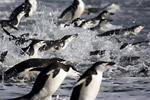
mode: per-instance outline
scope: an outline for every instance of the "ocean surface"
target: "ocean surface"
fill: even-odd
[[[101,85],[101,88],[96,100],[150,100],[150,43],[144,43],[124,48],[125,49],[120,50],[120,46],[125,42],[130,42],[150,40],[150,2],[149,0],[84,0],[86,8],[96,7],[97,8],[103,7],[110,3],[115,2],[115,4],[106,10],[114,13],[114,15],[109,17],[114,22],[108,23],[104,28],[103,26],[102,31],[107,31],[113,29],[123,28],[127,28],[136,25],[145,25],[145,27],[137,36],[131,37],[127,37],[123,38],[118,36],[114,37],[115,36],[101,37],[96,37],[97,34],[99,34],[99,31],[92,31],[85,29],[70,26],[66,27],[63,27],[63,24],[59,25],[57,24],[58,20],[57,18],[66,7],[71,4],[72,0],[37,0],[38,4],[37,12],[32,16],[28,18],[23,18],[20,23],[18,29],[20,30],[10,33],[16,36],[19,36],[28,32],[32,38],[35,33],[36,35],[34,38],[40,39],[53,40],[62,38],[64,35],[73,34],[79,33],[79,36],[71,42],[65,50],[60,50],[53,52],[39,53],[38,56],[40,58],[48,58],[59,57],[67,60],[73,62],[74,66],[82,73],[94,63],[101,60],[108,61],[113,61],[117,64],[105,71],[103,75],[104,78]],[[0,72],[1,74],[6,70],[18,63],[27,59],[29,59],[29,55],[22,55],[20,47],[25,47],[30,43],[26,43],[21,45],[15,45],[15,41],[10,41],[8,36],[0,28],[0,54],[3,52],[8,51],[4,62],[0,62]],[[17,97],[22,96],[30,92],[34,82],[32,81],[27,81],[24,79],[20,80],[15,80],[11,82],[0,81],[0,100],[4,100]],[[53,98],[57,100],[69,100],[73,86],[78,79],[79,78],[72,78],[74,79],[67,78],[58,90],[54,95]],[[24,1],[22,0],[0,0],[0,20],[9,18],[9,16],[14,9]],[[89,55],[90,51],[94,51],[95,50],[105,50],[105,53],[101,55],[91,56]],[[91,18],[99,14],[99,13],[84,14],[80,17],[87,18]],[[121,42],[117,42],[116,38],[120,40]]]

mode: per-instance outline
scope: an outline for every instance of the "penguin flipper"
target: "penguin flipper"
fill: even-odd
[[[58,69],[54,70],[53,74],[53,78],[55,78],[58,74],[60,70],[61,69]]]
[[[82,79],[77,82],[73,87],[74,88],[79,85],[85,82],[88,77],[86,77]]]
[[[72,14],[71,11],[72,9],[70,5],[68,8],[63,11],[59,18],[64,18],[65,17],[70,18],[68,17],[72,18]]]

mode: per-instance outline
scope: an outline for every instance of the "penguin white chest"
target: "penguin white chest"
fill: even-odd
[[[29,0],[29,1],[32,6],[30,9],[29,16],[31,16],[37,9],[37,1],[35,0]]]
[[[99,92],[102,79],[102,75],[92,75],[92,79],[88,86],[84,86],[87,84],[85,83],[83,84],[80,92],[79,100],[95,100]]]
[[[47,81],[45,85],[45,86],[49,91],[50,94],[53,94],[59,87],[66,77],[67,76],[67,72],[66,72],[62,69],[61,68],[59,72],[54,78],[53,75],[54,72],[50,73],[50,76]]]
[[[54,94],[61,84],[67,75],[67,71],[66,73],[63,69],[60,69],[59,73],[54,77],[53,78],[54,71],[55,70],[53,70],[46,74],[48,75],[49,75],[49,76],[45,83],[43,87],[38,94],[33,97],[33,100],[53,100],[51,98],[53,94]]]
[[[17,15],[17,19],[18,21],[16,25],[14,25],[14,27],[18,27],[19,24],[21,19],[25,14],[25,12],[23,10],[21,13]]]
[[[82,0],[79,0],[79,5],[78,5],[74,15],[73,19],[79,18],[82,14],[84,11],[84,7],[85,9],[84,4]]]

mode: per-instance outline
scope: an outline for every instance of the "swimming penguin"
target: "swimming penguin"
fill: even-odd
[[[93,20],[98,20],[105,19],[110,15],[114,15],[114,13],[112,13],[106,10],[102,11],[99,15],[92,19]]]
[[[84,2],[81,0],[74,0],[71,6],[70,6],[62,12],[62,13],[59,18],[63,19],[64,20],[70,20],[75,19],[80,17],[84,11],[85,6],[84,8]]]
[[[10,32],[14,30],[18,30],[18,28],[17,28],[20,22],[21,18],[25,15],[25,11],[21,11],[23,12],[16,13],[13,18],[12,18],[8,20],[2,20],[0,21],[1,25],[1,27]]]
[[[146,40],[144,41],[139,41],[131,43],[124,43],[120,46],[120,50],[124,49],[124,48],[136,45],[141,44],[146,44],[150,42],[150,40]]]
[[[37,8],[37,1],[35,0],[25,0],[25,2],[16,8],[11,14],[8,20],[2,20],[0,21],[1,25],[1,27],[6,28],[4,29],[10,32],[12,31],[12,29],[18,30],[17,29],[17,28],[20,22],[21,18],[25,16],[26,17],[30,16],[34,13],[32,12],[35,12]]]
[[[72,25],[73,27],[77,27],[83,22],[87,20],[84,18],[77,18],[68,23],[64,25],[64,27]]]
[[[104,55],[106,50],[94,50],[96,51],[91,51],[90,54],[90,56],[97,55]]]
[[[69,100],[95,100],[97,96],[100,89],[100,87],[102,79],[102,75],[104,71],[109,67],[107,66],[111,66],[115,64],[114,62],[99,61],[97,62],[94,64],[93,64],[91,68],[90,68],[86,71],[84,73],[77,82],[74,87],[72,92],[71,99]]]
[[[73,39],[77,38],[78,34],[73,34],[71,35],[66,35],[62,38],[54,41],[44,41],[46,42],[43,42],[47,44],[45,45],[38,50],[42,51],[46,51],[52,48],[56,49],[54,50],[59,50],[60,49],[64,50]]]
[[[107,20],[103,20],[105,19],[110,15],[114,15],[114,14],[109,12],[106,10],[104,11],[103,11],[97,16],[88,20],[83,21],[78,27],[81,27],[85,29],[89,29],[94,27],[99,26],[99,24]]]
[[[24,51],[22,52],[27,54],[32,58],[37,57],[38,56],[39,48],[47,44],[43,42],[46,42],[43,40],[34,39],[30,41],[32,42],[29,44],[30,45],[24,48],[22,48],[20,49]]]
[[[65,35],[62,39],[54,40],[55,41],[51,40],[53,41],[47,40],[45,40],[31,39],[32,42],[29,44],[30,45],[24,48],[22,48],[23,51],[27,53],[30,57],[35,57],[39,51],[41,52],[50,50],[51,49],[57,50],[61,49],[64,50],[70,42],[78,36],[78,34],[75,34],[71,35]]]
[[[134,26],[133,26],[129,28],[121,29],[117,29],[108,31],[101,34],[96,35],[100,37],[106,36],[115,35],[125,35],[123,36],[131,35],[135,35],[135,36],[146,26],[144,25],[136,25]]]
[[[12,100],[52,100],[52,96],[56,91],[62,83],[66,77],[68,73],[72,73],[72,70],[74,70],[74,68],[66,63],[67,62],[53,62],[43,69],[37,77],[33,86],[32,90],[26,95],[25,96],[13,99],[9,99]]]
[[[25,13],[25,17],[29,17],[30,16],[36,11],[37,7],[37,1],[35,0],[25,0],[25,2],[23,3],[14,10],[11,14],[9,18],[12,19],[16,16],[17,13],[20,13],[24,11]]]
[[[93,31],[98,30],[99,30],[104,26],[109,23],[113,21],[114,20],[108,19],[101,19],[98,24],[98,25],[95,26],[90,28],[89,29]]]
[[[64,25],[66,26],[70,26],[71,25],[75,27],[80,27],[86,29],[88,29],[98,26],[98,24],[102,23],[102,21],[108,17],[110,15],[114,15],[114,14],[109,12],[106,10],[103,11],[97,16],[93,18],[89,19],[82,18],[78,18],[74,19],[71,23]]]
[[[48,59],[44,58],[46,59],[42,58],[32,58],[34,59],[29,59],[21,62],[15,65],[9,69],[5,71],[3,77],[4,75],[4,80],[6,80],[6,81],[12,78],[13,77],[22,78],[26,78],[30,80],[31,79],[35,79],[35,78],[43,69],[44,68],[50,64],[56,62],[67,62],[69,66],[69,62],[71,65],[71,62],[65,60],[60,58],[50,58]],[[70,73],[69,77],[76,77],[80,75],[80,74],[75,68],[73,73]],[[1,74],[0,79],[2,79],[2,75]]]

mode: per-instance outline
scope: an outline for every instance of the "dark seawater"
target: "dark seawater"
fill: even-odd
[[[114,38],[109,37],[99,38],[95,38],[95,35],[99,32],[94,32],[78,28],[69,27],[65,28],[56,25],[57,18],[60,14],[73,0],[38,0],[38,8],[36,13],[32,17],[25,19],[21,20],[19,27],[19,31],[11,33],[18,36],[25,33],[36,34],[38,39],[57,39],[67,34],[71,34],[80,33],[78,38],[71,42],[68,46],[65,51],[61,50],[51,57],[60,57],[73,62],[82,73],[96,61],[100,60],[104,60],[108,61],[112,60],[116,62],[116,65],[113,67],[108,69],[104,74],[104,79],[102,82],[101,89],[96,100],[150,100],[150,43],[133,46],[122,50],[118,50],[121,44],[115,42]],[[108,30],[122,27],[123,28],[129,27],[138,24],[145,24],[146,26],[138,35],[138,36],[131,39],[131,41],[137,41],[141,40],[150,39],[150,5],[150,0],[85,0],[86,8],[93,7],[101,7],[113,2],[117,2],[118,5],[111,8],[112,11],[116,14],[110,17],[113,21],[111,24],[107,25]],[[8,54],[5,59],[4,63],[0,63],[0,67],[1,73],[5,70],[24,60],[29,58],[28,55],[20,55],[20,47],[25,47],[28,43],[20,46],[16,46],[12,41],[10,42],[7,36],[3,37],[4,33],[0,28],[0,53],[8,50]],[[33,82],[26,82],[23,80],[18,80],[20,81],[6,83],[2,81],[0,84],[0,100],[4,100],[10,98],[18,97],[28,93],[32,89]],[[0,19],[7,19],[13,9],[23,2],[23,0],[0,0]],[[66,79],[58,91],[54,94],[54,98],[61,98],[65,100],[69,100],[71,93],[72,87],[78,78],[74,79]],[[106,50],[106,54],[103,56],[90,57],[89,52],[96,49]],[[138,56],[140,58],[136,60],[120,60],[127,56],[128,57]],[[49,54],[42,53],[38,56],[42,58],[48,58],[52,56]],[[98,14],[93,14],[87,15],[85,14],[81,17],[90,18]],[[130,42],[130,40],[130,39],[125,40]]]

